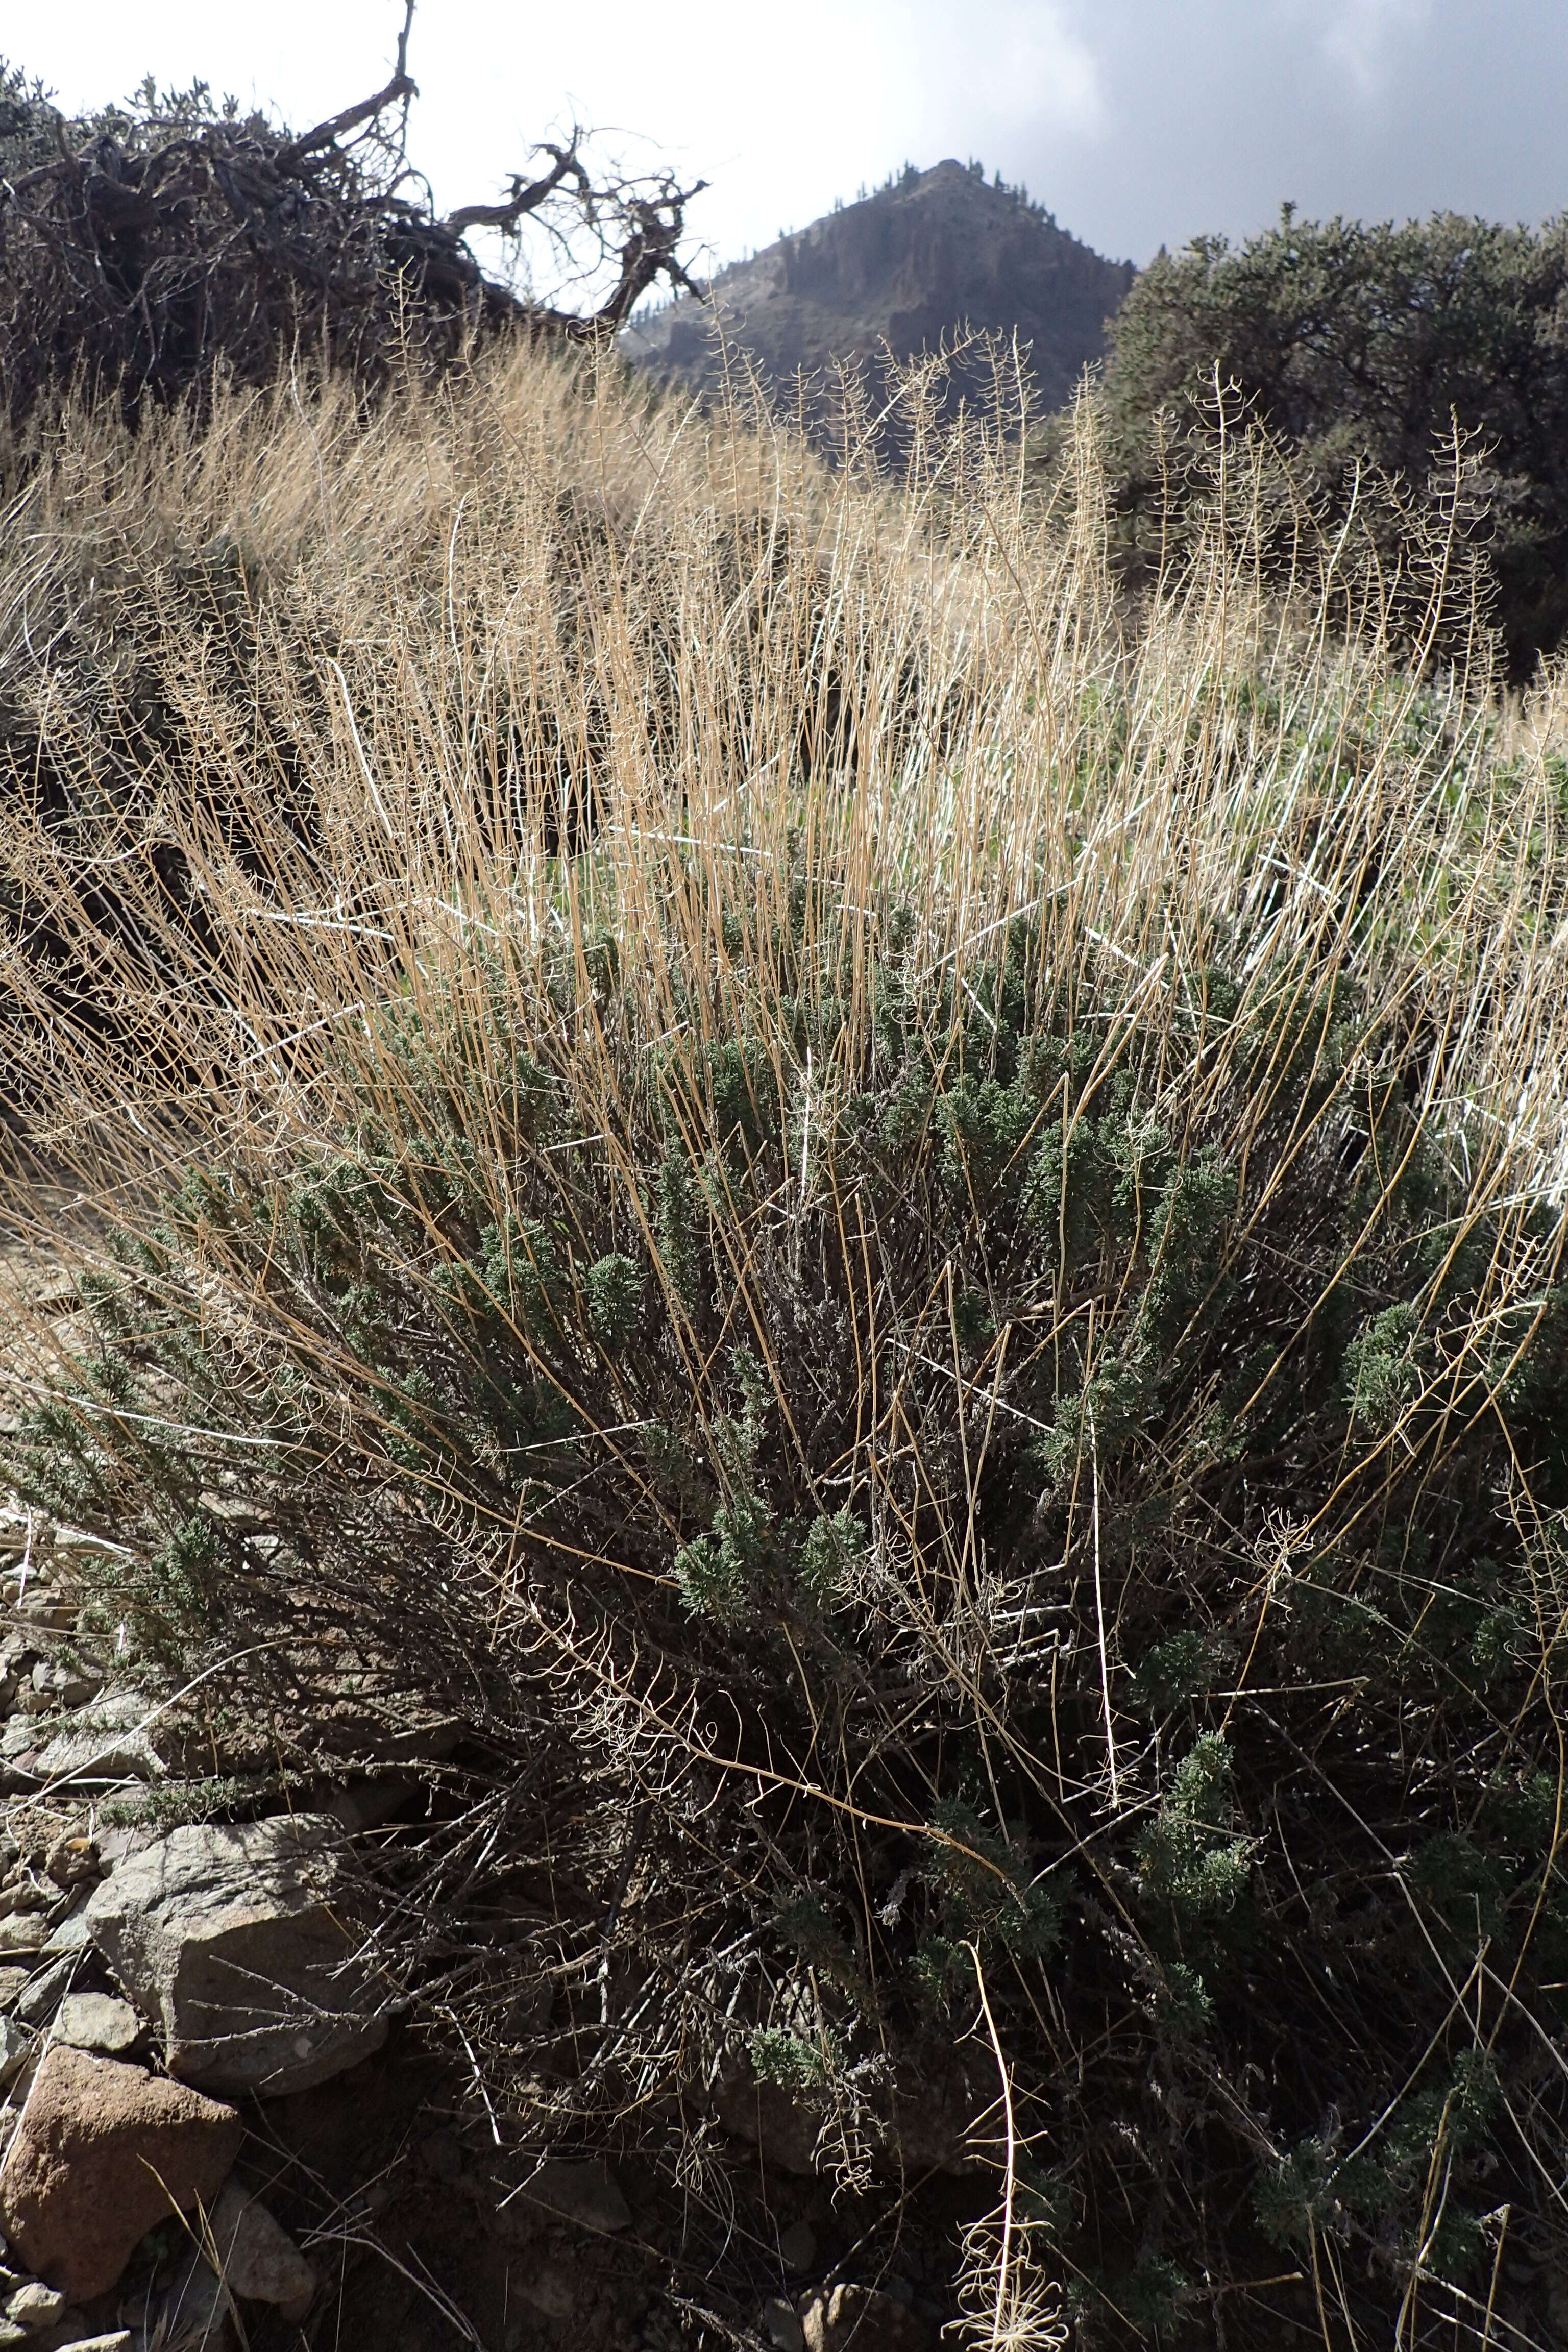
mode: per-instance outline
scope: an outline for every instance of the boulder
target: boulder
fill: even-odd
[[[811,2176],[816,2170],[816,2150],[822,2122],[821,2113],[781,2084],[757,2076],[747,2059],[727,2068],[715,2087],[711,2101],[720,2124],[731,2137],[757,2147],[768,2170],[798,2178]]]
[[[64,1632],[75,1629],[78,1613],[77,1603],[66,1593],[50,1590],[34,1581],[11,1604],[12,1613],[19,1623],[32,1629]]]
[[[900,2178],[940,2172],[958,2177],[976,2169],[979,2160],[970,2144],[972,2117],[984,2110],[984,2095],[976,2092],[956,2055],[917,2076],[900,2075],[879,2101],[881,2109],[860,2119],[876,2167],[884,2177]],[[749,2059],[742,2058],[728,2064],[710,2095],[712,2109],[722,2128],[733,2138],[756,2147],[770,2172],[802,2178],[816,2173],[826,2152],[818,2148],[825,2109],[817,2100],[756,2074]]]
[[[576,2312],[584,2284],[581,2270],[559,2262],[546,2262],[534,2270],[525,2270],[514,2282],[514,2290],[521,2301],[539,2316],[559,2323],[570,2321]]]
[[[244,2133],[238,2115],[183,2084],[151,2077],[135,2067],[56,2044],[43,2057],[0,2172],[0,2226],[29,2268],[75,2303],[84,2303],[115,2285],[141,2237],[173,2213],[212,2203],[232,2166]]]
[[[63,1891],[99,1879],[101,1872],[98,1844],[92,1836],[74,1832],[59,1837],[50,1847],[45,1864],[47,1874]]]
[[[85,1894],[79,1894],[62,1916],[53,1925],[41,1948],[40,1958],[47,1959],[79,1952],[85,1948],[89,1939],[85,1916],[87,1899]]]
[[[85,1912],[89,1933],[139,2010],[162,2026],[170,2074],[210,2090],[276,2095],[311,2088],[374,2053],[386,2039],[386,2020],[375,2011],[375,1985],[353,1958],[353,1941],[343,1917],[350,1893],[349,1864],[337,1824],[323,1817],[292,1816],[233,1826],[186,1824],[123,1862],[92,1895]]]
[[[209,2216],[212,2248],[224,2283],[234,2295],[280,2306],[286,2319],[301,2319],[314,2299],[319,2283],[314,2269],[267,2209],[231,2179],[223,2189]]]

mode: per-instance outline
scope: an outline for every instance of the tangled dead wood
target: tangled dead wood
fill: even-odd
[[[408,0],[393,73],[383,88],[300,135],[212,97],[205,83],[165,94],[146,84],[133,108],[72,123],[16,73],[0,67],[0,406],[16,427],[72,383],[117,384],[129,412],[204,392],[219,371],[245,383],[268,381],[283,351],[307,350],[374,389],[402,360],[442,367],[479,337],[509,325],[580,341],[608,339],[656,279],[691,289],[679,256],[686,205],[699,189],[664,170],[638,177],[594,171],[583,130],[535,150],[542,170],[515,174],[500,201],[465,205],[441,218],[406,155],[407,108],[418,90],[406,68],[414,1]],[[527,226],[542,236],[563,285],[596,286],[600,299],[580,311],[488,277],[465,240],[478,227],[517,240]]]

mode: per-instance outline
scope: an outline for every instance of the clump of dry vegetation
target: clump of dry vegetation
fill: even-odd
[[[1214,447],[1210,495],[1134,611],[1112,589],[1092,410],[1047,492],[1026,495],[1002,436],[922,425],[928,386],[907,387],[908,481],[824,468],[763,416],[656,404],[613,370],[517,351],[365,415],[336,390],[220,400],[209,426],[74,413],[4,529],[4,1024],[15,1106],[5,1214],[37,1234],[66,1179],[77,1311],[16,1340],[11,1475],[25,1494],[117,1540],[101,1601],[145,1673],[203,1670],[237,1719],[293,1723],[345,1689],[415,1696],[465,1723],[427,1832],[383,1857],[387,1971],[464,2040],[504,2130],[647,2144],[703,2197],[748,2127],[897,2209],[956,2167],[972,2202],[952,2269],[979,2342],[1260,2341],[1296,2321],[1330,2342],[1544,2344],[1564,2272],[1563,1714],[1568,1324],[1561,1276],[1568,993],[1562,694],[1500,706],[1456,541],[1327,534],[1261,436]]]

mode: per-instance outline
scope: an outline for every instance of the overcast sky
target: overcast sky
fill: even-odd
[[[799,226],[902,164],[975,155],[1050,206],[1062,225],[1114,257],[1138,259],[1207,229],[1239,235],[1269,224],[1287,197],[1307,212],[1403,216],[1441,207],[1535,222],[1568,206],[1568,0],[598,0],[595,5],[422,0],[410,61],[421,87],[410,143],[444,207],[489,196],[534,138],[572,118],[611,128],[628,157],[645,133],[684,172],[713,183],[690,214],[698,245],[721,262]],[[200,0],[0,0],[0,53],[44,77],[71,110],[126,93],[149,69],[271,104],[299,129],[379,86],[394,47],[401,0],[279,0],[223,7]]]

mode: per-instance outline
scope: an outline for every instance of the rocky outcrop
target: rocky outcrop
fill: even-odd
[[[138,2242],[161,2221],[213,2200],[233,2165],[244,2134],[238,2114],[184,2085],[152,2077],[137,2068],[56,2044],[43,2058],[0,2173],[0,2225],[34,2273],[72,2302],[84,2303],[116,2284]]]
[[[279,2095],[321,2083],[380,2048],[387,2032],[374,1984],[353,1958],[353,1940],[344,1916],[350,1890],[348,1867],[337,1822],[312,1816],[279,1818],[234,1826],[186,1825],[127,1859],[93,1895],[86,1912],[88,1933],[139,2009],[162,2027],[170,2074],[209,2090]]]

